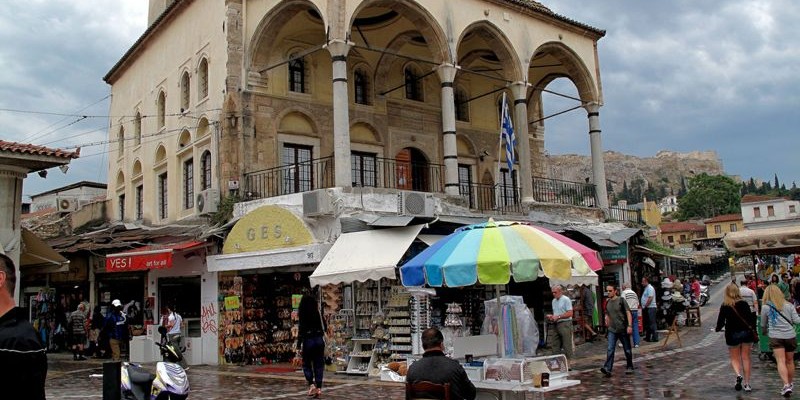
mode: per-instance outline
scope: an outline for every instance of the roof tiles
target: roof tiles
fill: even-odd
[[[36,145],[0,140],[0,151],[4,151],[24,154],[48,156],[70,159],[78,158],[80,155],[80,149],[73,152]]]

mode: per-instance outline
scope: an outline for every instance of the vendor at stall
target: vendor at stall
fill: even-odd
[[[439,384],[450,383],[450,398],[454,400],[474,400],[476,396],[476,388],[469,379],[464,369],[459,362],[446,356],[443,351],[443,334],[436,328],[427,328],[421,336],[424,353],[422,359],[413,363],[409,368],[406,378],[407,383],[415,383],[423,381]],[[436,398],[427,396],[422,393],[416,393],[420,398]]]

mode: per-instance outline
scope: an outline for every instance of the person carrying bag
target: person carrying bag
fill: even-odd
[[[792,304],[786,301],[782,291],[777,285],[771,284],[765,289],[761,314],[761,320],[762,332],[767,332],[770,347],[776,360],[779,376],[783,382],[783,386],[780,392],[785,397],[790,397],[793,391],[794,365],[794,353],[797,347],[795,325],[800,323],[800,317]]]
[[[299,324],[297,346],[302,357],[302,363],[304,375],[309,385],[308,396],[318,398],[322,395],[322,390],[325,354],[326,347],[325,334],[325,326],[318,308],[316,299],[312,296],[308,295],[303,295],[299,304],[298,313]]]
[[[750,354],[752,344],[758,340],[752,326],[746,321],[752,321],[754,317],[747,302],[742,299],[738,287],[732,283],[725,287],[724,298],[719,312],[715,330],[718,332],[725,328],[725,339],[728,346],[730,362],[736,375],[734,389],[739,392],[742,388],[746,392],[750,392],[751,359]]]

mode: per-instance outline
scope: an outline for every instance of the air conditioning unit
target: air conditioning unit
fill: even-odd
[[[331,197],[326,190],[316,190],[303,193],[303,216],[313,216],[332,215],[334,210]]]
[[[77,211],[79,207],[78,200],[76,197],[65,197],[57,196],[56,199],[56,209],[60,212],[68,212]]]
[[[410,216],[432,217],[434,216],[435,206],[433,195],[426,193],[407,191],[398,192],[398,214]]]
[[[219,196],[219,191],[216,189],[207,189],[202,191],[197,195],[195,205],[198,214],[206,214],[217,213],[220,199]]]

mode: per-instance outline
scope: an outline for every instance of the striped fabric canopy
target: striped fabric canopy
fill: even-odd
[[[400,267],[400,276],[404,286],[459,287],[473,285],[478,282],[485,284],[508,284],[512,276],[516,282],[532,281],[541,276],[563,280],[576,276],[584,276],[602,268],[602,262],[597,252],[561,234],[523,222],[490,220],[485,223],[466,226],[443,238]]]

